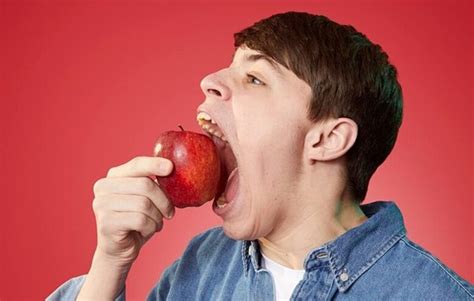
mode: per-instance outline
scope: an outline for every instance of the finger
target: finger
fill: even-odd
[[[163,216],[151,200],[144,196],[134,195],[127,195],[113,194],[111,195],[96,197],[93,202],[93,206],[94,212],[106,211],[123,212],[138,212],[142,213],[146,215],[155,221],[155,223],[162,223]]]
[[[173,168],[173,162],[163,157],[152,157],[140,156],[136,157],[122,165],[117,166],[110,169],[107,174],[107,177],[140,177],[156,175],[157,176],[166,176],[170,174]]]
[[[139,232],[143,238],[148,238],[158,231],[162,228],[162,223],[157,223],[146,215],[138,212],[113,212],[108,220],[111,224],[111,229],[115,229],[112,231],[122,231],[126,232],[135,231]]]
[[[151,200],[156,207],[162,214],[164,216],[169,219],[174,215],[174,207],[164,193],[154,181],[147,177],[123,177],[121,178],[103,178],[98,180],[94,186],[94,193],[96,197],[112,194],[133,195],[145,196]]]

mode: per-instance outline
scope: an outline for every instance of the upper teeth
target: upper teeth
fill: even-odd
[[[197,120],[199,121],[200,120],[204,120],[211,121],[212,124],[216,124],[216,123],[207,113],[203,112],[199,112],[197,116]]]
[[[226,139],[214,120],[207,113],[203,112],[199,112],[197,116],[197,120],[200,126],[207,132],[222,139],[222,140],[226,141]]]

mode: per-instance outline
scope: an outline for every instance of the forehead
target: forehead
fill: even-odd
[[[290,70],[283,70],[286,68],[268,56],[258,51],[245,47],[238,47],[234,53],[232,59],[231,66],[248,65],[255,63],[260,62],[266,65],[273,71],[284,77],[285,76],[285,72]]]

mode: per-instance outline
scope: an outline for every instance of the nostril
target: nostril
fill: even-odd
[[[221,96],[223,95],[217,90],[215,89],[208,89],[208,91],[207,89],[208,93],[216,95],[220,97]]]

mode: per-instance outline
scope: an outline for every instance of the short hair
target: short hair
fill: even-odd
[[[389,61],[388,56],[379,45],[373,43],[363,34],[350,25],[341,25],[324,16],[300,12],[288,12],[274,15],[234,34],[234,47],[238,48],[244,46],[265,54],[291,71],[310,86],[312,90],[312,98],[308,105],[308,119],[314,122],[321,121],[331,117],[335,118],[344,117],[352,119],[358,125],[358,135],[354,144],[346,154],[347,164],[345,173],[347,186],[350,190],[356,202],[360,203],[365,199],[370,179],[378,167],[382,164],[393,149],[403,117],[403,99],[401,87],[397,79],[397,70]]]

